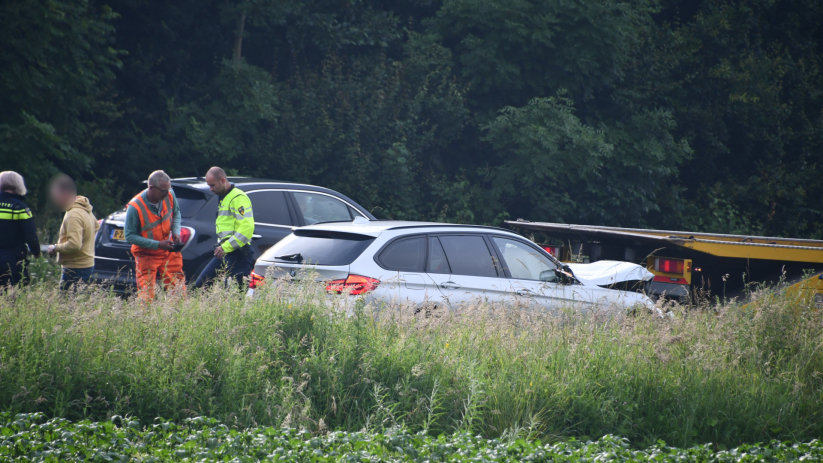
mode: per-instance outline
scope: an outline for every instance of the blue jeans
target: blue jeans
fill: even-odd
[[[226,254],[223,259],[214,258],[208,263],[195,282],[194,287],[199,288],[209,283],[216,278],[218,273],[223,271],[225,265],[225,276],[234,278],[242,290],[243,278],[249,276],[254,266],[253,252],[249,249],[247,255],[239,250]]]
[[[90,282],[94,270],[94,266],[86,268],[63,268],[61,273],[60,286],[60,290],[66,290],[72,285],[81,281],[87,284]]]

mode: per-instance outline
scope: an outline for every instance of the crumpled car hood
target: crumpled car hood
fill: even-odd
[[[644,267],[640,265],[627,262],[605,260],[587,264],[577,263],[566,264],[572,269],[573,275],[585,285],[600,286],[608,286],[617,283],[627,281],[646,281],[651,279],[655,276]]]

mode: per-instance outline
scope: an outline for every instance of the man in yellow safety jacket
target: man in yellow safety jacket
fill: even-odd
[[[254,267],[254,254],[251,248],[251,242],[254,231],[254,222],[252,205],[247,195],[241,190],[230,183],[224,170],[219,167],[212,167],[206,175],[205,179],[211,191],[220,197],[216,222],[216,228],[218,243],[215,248],[214,257],[207,265],[198,277],[195,283],[196,289],[214,279],[221,270],[225,269],[226,275],[235,278],[241,286],[244,277],[248,277]]]

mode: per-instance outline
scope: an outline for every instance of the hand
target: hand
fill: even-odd
[[[222,246],[217,246],[215,249],[214,256],[219,259],[222,259],[225,255],[226,254]]]
[[[55,246],[56,245],[50,245],[48,248],[48,254],[50,257],[54,257],[56,255]]]
[[[181,238],[180,235],[172,235],[172,237],[174,244],[182,244]]]
[[[166,251],[171,251],[173,248],[173,242],[169,240],[162,240],[158,242],[158,249]]]

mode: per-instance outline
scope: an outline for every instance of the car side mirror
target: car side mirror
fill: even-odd
[[[546,270],[541,272],[539,276],[539,280],[541,281],[548,282],[553,282],[557,281],[557,271],[558,270],[555,269],[551,270]]]

